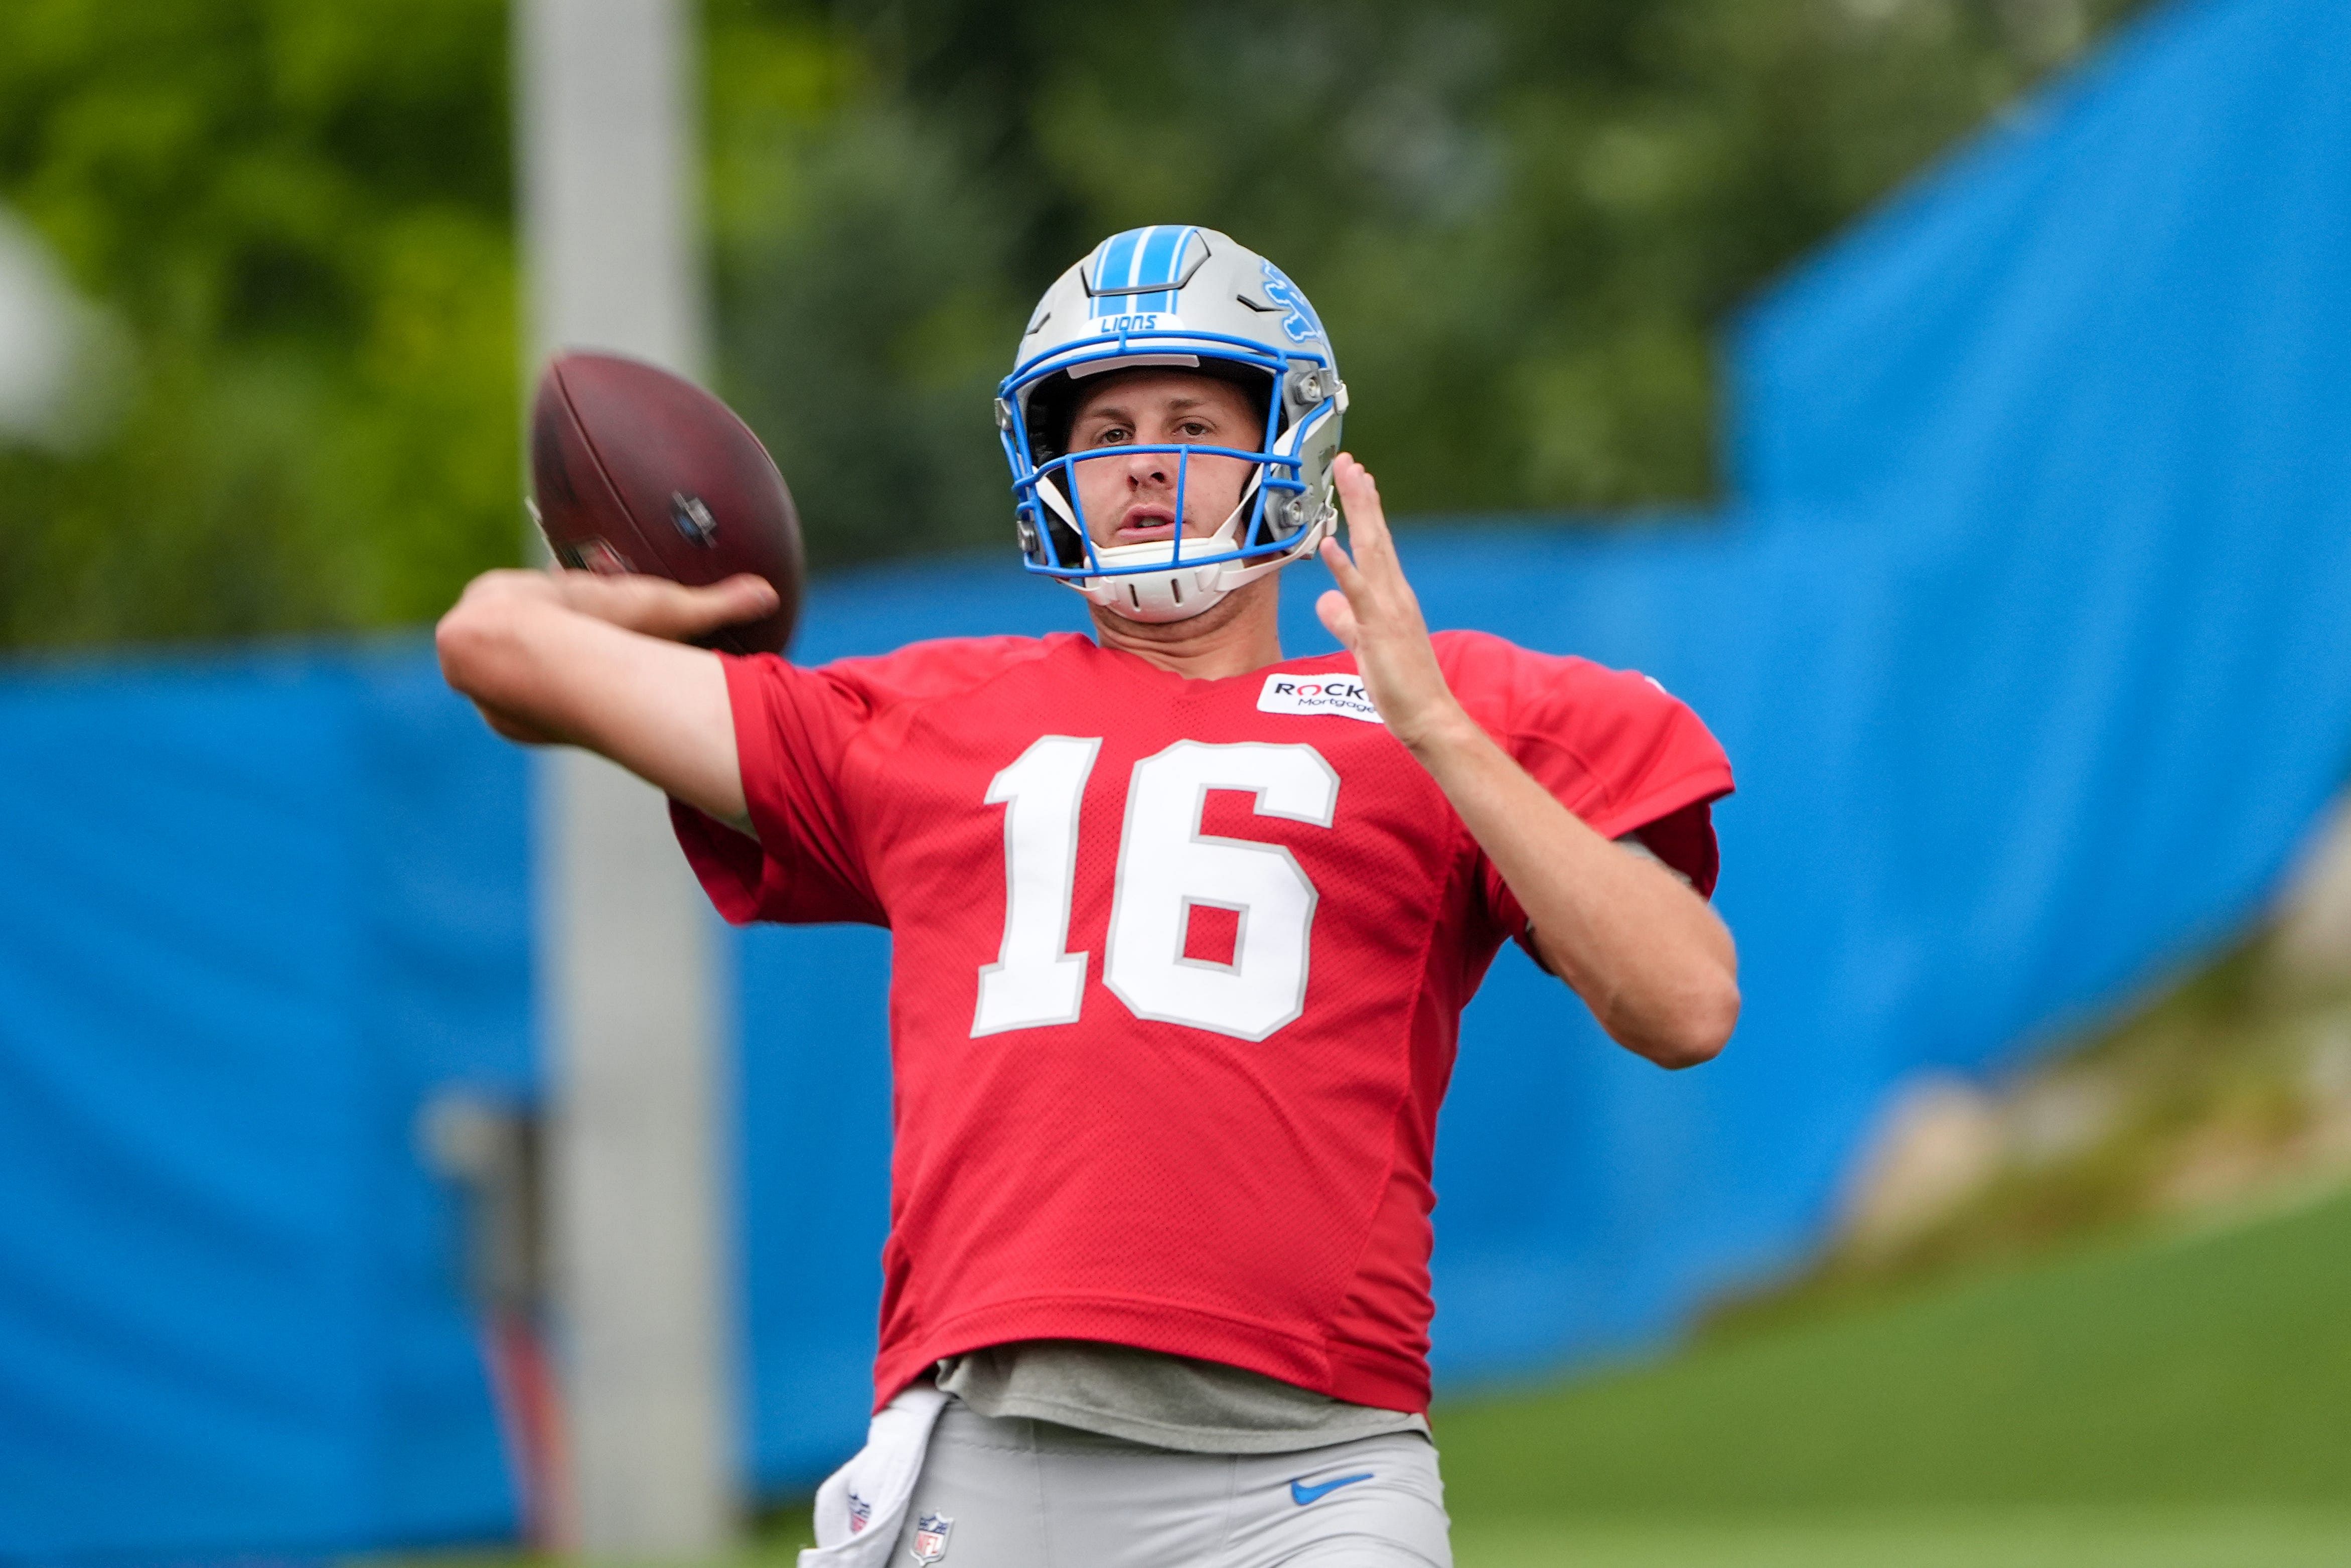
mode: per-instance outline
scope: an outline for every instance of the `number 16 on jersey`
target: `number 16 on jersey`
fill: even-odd
[[[1207,791],[1225,789],[1253,796],[1255,814],[1331,828],[1341,780],[1329,763],[1310,745],[1258,743],[1212,744],[1186,740],[1135,763],[1131,775],[1104,956],[1104,984],[1137,1017],[1261,1041],[1300,1015],[1303,1006],[1317,891],[1287,847],[1201,833]],[[998,960],[980,968],[973,1036],[1077,1022],[1090,954],[1068,952],[1083,792],[1102,743],[1099,737],[1041,737],[992,779],[984,800],[1005,808],[1006,925]],[[1232,911],[1238,925],[1232,964],[1187,957],[1184,950],[1194,904]]]

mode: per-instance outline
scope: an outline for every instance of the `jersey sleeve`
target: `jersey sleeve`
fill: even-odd
[[[777,654],[723,655],[743,786],[756,840],[673,800],[672,822],[689,862],[719,913],[731,922],[889,924],[887,912],[872,883],[857,833],[854,787],[846,781],[857,740],[888,715],[919,712],[919,705],[967,691],[1017,663],[1042,655],[1059,638],[987,637],[924,641],[878,657],[849,659],[815,668],[793,665]]]
[[[1637,831],[1644,845],[1709,897],[1717,883],[1720,860],[1710,815],[1710,803],[1733,790],[1728,757],[1695,713],[1649,678],[1576,658],[1533,653],[1492,638],[1452,635],[1447,674],[1470,711],[1528,772],[1595,831],[1614,840]],[[1524,942],[1527,918],[1491,861],[1479,856],[1487,904],[1503,932]]]
[[[672,821],[682,848],[714,905],[730,923],[887,923],[867,880],[841,787],[842,767],[852,742],[872,713],[872,693],[837,669],[801,669],[773,654],[723,656],[746,800],[757,840],[673,800]]]

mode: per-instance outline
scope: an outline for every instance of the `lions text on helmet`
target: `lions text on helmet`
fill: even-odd
[[[997,419],[1012,474],[1017,526],[1026,568],[1081,591],[1091,601],[1137,622],[1169,622],[1199,615],[1233,591],[1315,550],[1338,522],[1330,479],[1347,398],[1326,333],[1304,295],[1274,264],[1218,232],[1196,226],[1157,225],[1113,235],[1054,283],[1034,311],[997,401]]]

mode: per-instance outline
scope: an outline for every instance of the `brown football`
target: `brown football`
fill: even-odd
[[[779,609],[761,620],[737,624],[702,641],[737,653],[782,651],[796,627],[803,581],[803,555],[797,511],[778,470],[756,435],[718,399],[684,379],[643,361],[607,354],[575,352],[556,357],[539,382],[531,426],[531,465],[538,521],[559,561],[594,570],[643,572],[700,587],[744,571],[766,577],[778,591]]]

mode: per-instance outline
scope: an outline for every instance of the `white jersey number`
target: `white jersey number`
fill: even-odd
[[[1207,790],[1228,789],[1254,795],[1256,814],[1331,827],[1340,780],[1327,761],[1310,746],[1181,741],[1134,766],[1122,835],[1104,966],[1105,985],[1137,1016],[1260,1041],[1301,1015],[1317,891],[1287,848],[1206,834],[1199,831]],[[1067,953],[1081,802],[1101,740],[1046,736],[992,779],[986,800],[1006,804],[1007,919],[998,960],[981,968],[973,1035],[1077,1021],[1089,953]],[[1231,964],[1186,957],[1184,948],[1195,904],[1234,911],[1238,929]]]
[[[1005,804],[1006,923],[998,962],[981,967],[973,1037],[1014,1029],[1077,1021],[1089,955],[1065,953],[1078,851],[1079,811],[1083,791],[1102,740],[1050,736],[1038,739],[1016,761],[995,775],[985,798],[987,804]]]

